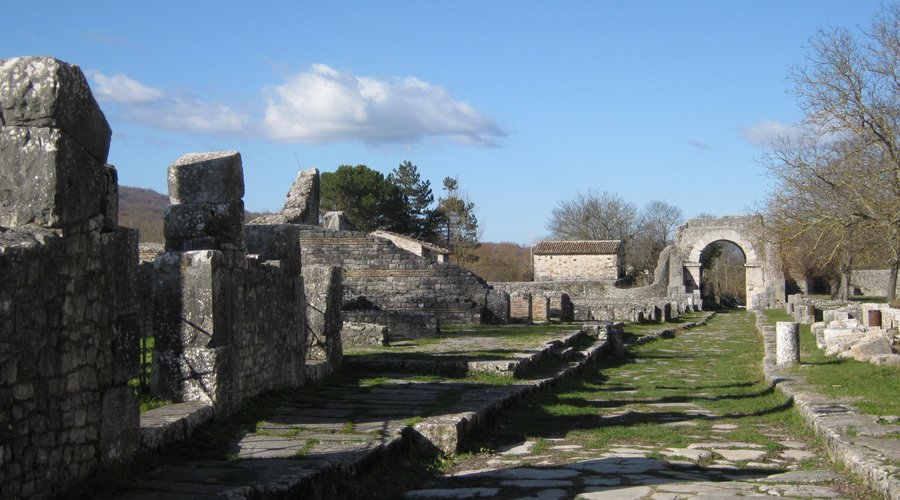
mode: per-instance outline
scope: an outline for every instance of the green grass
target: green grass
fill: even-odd
[[[900,415],[900,372],[900,368],[893,366],[881,366],[849,359],[843,359],[833,356],[827,356],[817,347],[810,326],[800,324],[800,365],[793,370],[804,376],[807,383],[815,387],[816,391],[833,398],[860,398],[861,400],[853,403],[861,412],[871,415]],[[769,323],[773,325],[778,321],[793,321],[784,310],[767,310],[765,314]]]
[[[563,438],[598,450],[614,445],[647,445],[661,448],[678,447],[722,435],[711,432],[714,423],[736,424],[738,428],[726,434],[729,440],[757,443],[776,450],[781,446],[759,431],[760,427],[773,428],[786,435],[810,436],[787,398],[768,386],[759,370],[762,347],[753,329],[753,317],[747,312],[724,312],[708,326],[690,330],[696,335],[710,334],[700,343],[686,344],[677,338],[636,346],[626,359],[606,359],[582,376],[561,382],[556,391],[542,393],[519,404],[503,415],[501,425],[478,435],[472,446],[494,447],[529,439]],[[653,359],[666,361],[665,370],[699,374],[697,379],[687,379],[667,373],[642,375],[637,381],[634,374],[647,365],[634,362]],[[662,411],[652,404],[692,403],[715,413],[715,417],[692,415],[685,408],[672,407]],[[674,420],[691,422],[691,427],[672,427],[663,424]],[[636,391],[624,394],[618,390]]]

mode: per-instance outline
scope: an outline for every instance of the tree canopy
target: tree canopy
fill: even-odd
[[[320,183],[321,208],[327,211],[343,211],[352,224],[359,230],[368,232],[379,229],[402,232],[408,229],[411,224],[410,217],[407,211],[401,189],[387,180],[384,175],[364,165],[351,166],[341,165],[334,171],[321,174]]]
[[[766,160],[768,171],[778,184],[767,200],[766,214],[775,235],[783,246],[803,248],[821,267],[837,266],[842,276],[841,296],[846,298],[854,260],[879,260],[891,268],[886,294],[890,300],[895,298],[897,273],[900,263],[900,101],[900,6],[894,4],[883,8],[861,41],[844,28],[820,30],[812,40],[806,63],[791,71],[792,90],[805,114],[798,135],[778,138]]]

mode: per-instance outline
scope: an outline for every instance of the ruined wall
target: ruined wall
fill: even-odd
[[[360,232],[317,229],[304,229],[301,233],[303,265],[323,265],[338,266],[343,269],[344,303],[355,301],[362,297],[383,310],[429,312],[435,314],[441,322],[480,322],[489,286],[478,276],[459,266],[434,262],[401,249],[390,242]]]
[[[243,173],[240,155],[234,151],[185,155],[169,167],[169,188],[171,204],[166,213],[165,228],[167,252],[156,258],[154,265],[153,300],[155,345],[152,388],[159,396],[176,401],[203,401],[213,404],[223,415],[233,411],[244,399],[278,386],[296,386],[303,382],[306,344],[305,319],[305,293],[301,274],[299,229],[290,225],[256,225],[245,231],[243,223]]]
[[[346,311],[341,312],[343,323],[365,323],[385,326],[384,339],[388,343],[397,341],[427,337],[437,337],[439,330],[438,320],[434,314],[426,313],[392,311],[365,310]]]
[[[860,295],[871,296],[885,296],[888,286],[890,270],[885,269],[883,270],[854,270],[851,275],[851,287],[858,288]],[[900,281],[899,279],[896,291],[897,296],[900,296]]]
[[[114,168],[105,164],[111,132],[79,68],[50,58],[32,57],[0,60],[0,498],[46,497],[60,492],[72,481],[88,474],[97,464],[130,459],[139,444],[137,404],[127,382],[137,371],[137,333],[136,277],[137,261],[137,232],[117,226],[117,182]]]

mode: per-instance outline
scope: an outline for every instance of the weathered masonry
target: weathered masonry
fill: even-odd
[[[71,480],[85,475],[100,463],[129,459],[139,444],[137,403],[128,382],[137,371],[137,232],[117,225],[117,179],[115,169],[106,163],[111,131],[79,68],[50,58],[32,57],[0,60],[0,498],[46,497],[59,492]]]
[[[622,246],[619,240],[599,240],[597,241],[540,241],[533,249],[533,268],[535,281],[578,280],[601,280],[614,281],[624,276],[624,270],[622,266]]]

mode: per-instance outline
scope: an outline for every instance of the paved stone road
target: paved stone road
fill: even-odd
[[[721,415],[704,403],[706,394],[697,393],[695,398],[639,397],[639,391],[650,386],[654,390],[680,384],[713,385],[718,381],[710,380],[715,356],[729,349],[745,349],[748,337],[722,332],[727,322],[740,321],[750,328],[750,320],[735,313],[713,321],[710,326],[678,333],[675,339],[660,340],[636,347],[635,363],[607,369],[611,387],[593,398],[606,425],[623,425],[627,422],[655,422],[689,438],[686,446],[676,448],[649,444],[611,443],[605,446],[589,445],[585,433],[550,428],[537,437],[497,449],[492,453],[478,453],[458,459],[444,474],[418,489],[406,493],[407,498],[453,498],[494,497],[501,498],[670,499],[752,497],[775,498],[867,498],[870,493],[855,485],[821,459],[822,451],[775,422],[754,420],[748,436],[748,426],[739,415]],[[692,362],[673,364],[687,352]],[[756,443],[734,440],[736,434]]]

